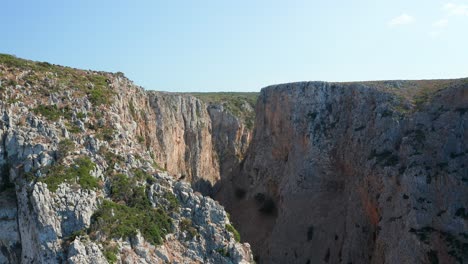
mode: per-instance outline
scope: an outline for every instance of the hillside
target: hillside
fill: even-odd
[[[165,138],[156,121],[166,118],[180,121],[180,117],[164,107],[180,107],[185,115],[193,119],[187,123],[181,122],[181,133],[188,131],[192,122],[197,130],[208,115],[204,108],[205,118],[185,109],[201,103],[195,97],[175,95],[169,99],[181,105],[158,105],[157,101],[166,98],[162,94],[148,93],[125,78],[123,74],[80,70],[39,62],[29,61],[2,54],[0,58],[0,103],[3,114],[0,130],[2,136],[1,153],[2,176],[0,183],[0,194],[2,206],[0,210],[0,263],[7,263],[173,263],[250,263],[251,255],[249,244],[239,244],[239,237],[222,206],[192,189],[191,184],[201,179],[214,182],[220,173],[212,169],[214,155],[210,148],[208,160],[203,153],[187,152],[185,161],[194,163],[180,167],[164,147]],[[195,135],[188,144],[194,144],[193,140],[200,139],[202,145],[207,145],[202,136]],[[176,174],[182,171],[188,175],[183,182]],[[176,145],[175,152],[190,148]],[[173,123],[167,122],[168,127],[175,128]]]

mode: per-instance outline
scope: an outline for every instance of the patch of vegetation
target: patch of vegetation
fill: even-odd
[[[227,248],[225,247],[221,247],[223,248],[219,248],[215,251],[217,252],[223,256],[226,257],[230,257],[230,254]]]
[[[89,101],[94,105],[98,106],[101,105],[109,105],[112,101],[111,99],[113,94],[110,89],[107,88],[106,77],[105,77],[101,75],[91,75],[90,77],[92,78],[95,83],[94,89],[88,90],[87,93]]]
[[[47,172],[47,176],[40,179],[40,181],[46,183],[49,190],[55,192],[60,184],[65,182],[72,183],[77,183],[84,189],[95,189],[99,188],[99,183],[97,178],[91,176],[90,171],[94,170],[95,164],[87,157],[81,157],[74,161],[76,162],[68,167],[61,164],[56,164],[49,167]]]
[[[187,218],[183,218],[179,224],[181,231],[185,232],[189,235],[188,240],[190,240],[197,236],[198,236],[198,232],[196,228],[193,225],[191,220]]]
[[[82,112],[78,112],[77,114],[76,112],[76,118],[81,119],[82,119],[86,118],[86,114]]]
[[[132,100],[130,100],[129,103],[129,107],[130,113],[134,120],[137,120],[138,117],[136,111]]]
[[[21,59],[11,55],[5,54],[0,54],[0,63],[10,68],[15,68],[21,70],[31,70],[31,73],[27,76],[27,80],[31,83],[37,83],[46,76],[55,81],[57,87],[43,87],[41,91],[43,95],[48,96],[52,92],[57,92],[59,87],[70,87],[83,94],[86,94],[91,103],[96,106],[104,104],[111,104],[114,93],[110,88],[108,84],[107,78],[103,73],[90,72],[72,68],[55,65],[45,62],[38,62]]]
[[[63,115],[62,111],[60,111],[56,105],[38,105],[37,107],[33,109],[33,111],[35,114],[39,114],[51,121],[56,121]]]
[[[360,84],[366,85],[371,88],[379,90],[389,94],[393,95],[395,100],[393,108],[396,112],[405,115],[412,112],[421,110],[440,92],[445,89],[449,89],[452,87],[468,87],[468,78],[462,78],[464,79],[441,80],[427,80],[405,81],[378,81],[360,82]],[[343,83],[349,85],[355,85],[355,83]]]
[[[233,225],[227,224],[225,226],[226,230],[232,233],[234,237],[235,241],[240,242],[241,238],[239,232],[235,229]]]
[[[152,184],[154,180],[152,175],[143,170],[139,168],[134,168],[136,169],[132,169],[132,171],[134,178],[140,181],[146,181],[146,183],[151,184]]]
[[[151,204],[148,198],[146,197],[145,188],[144,186],[137,186],[136,179],[132,178],[128,178],[125,174],[117,174],[112,176],[111,180],[111,184],[110,193],[111,198],[114,202],[123,203],[129,206],[143,208],[151,207]]]
[[[146,187],[149,180],[153,180],[153,176],[141,169],[133,169],[131,178],[124,174],[109,174],[109,196],[111,200],[105,200],[101,206],[92,217],[92,223],[89,232],[95,237],[104,240],[124,238],[122,239],[128,239],[136,235],[138,230],[145,239],[145,240],[153,244],[161,244],[166,234],[173,230],[172,220],[168,214],[170,211],[178,209],[179,205],[178,201],[172,193],[164,193],[163,198],[169,202],[169,208],[164,209],[164,207],[154,208],[148,196]],[[116,155],[105,149],[100,149],[100,152],[104,153],[109,163],[114,162],[119,162],[120,156]],[[189,227],[189,231],[194,232]],[[96,236],[97,232],[100,235]]]
[[[169,205],[168,207],[170,211],[178,211],[180,207],[180,203],[176,196],[172,193],[168,191],[164,193],[163,198],[168,201]]]
[[[160,171],[166,171],[166,169],[161,166],[155,161],[153,159],[153,164],[152,162],[153,168],[154,168]]]
[[[81,130],[79,126],[73,123],[69,123],[66,125],[68,132],[75,134],[81,132]]]
[[[101,146],[99,150],[99,154],[102,155],[108,164],[109,166],[108,170],[114,168],[114,165],[117,164],[122,164],[125,162],[125,158],[121,156],[116,154],[111,151],[106,147],[105,146]]]
[[[119,253],[118,249],[116,245],[112,246],[105,246],[104,249],[103,253],[107,260],[110,264],[116,263],[118,259],[117,258],[117,254]]]
[[[70,242],[74,241],[76,238],[76,237],[80,236],[84,236],[86,233],[86,229],[79,229],[81,230],[77,230],[72,233],[68,238],[67,236],[67,240]]]
[[[110,127],[104,126],[106,127],[99,128],[96,132],[96,137],[101,140],[106,140],[104,141],[111,142],[114,138],[115,130]]]
[[[146,198],[138,199],[141,203],[140,204],[126,205],[117,203],[112,201],[104,200],[102,206],[95,213],[92,217],[92,223],[90,229],[91,232],[99,232],[103,234],[108,238],[125,239],[130,238],[136,235],[138,230],[140,231],[145,240],[153,244],[162,244],[164,236],[172,230],[172,221],[165,211],[160,208],[152,208],[145,193],[144,195]]]

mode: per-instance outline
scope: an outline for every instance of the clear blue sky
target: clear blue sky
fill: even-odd
[[[122,71],[130,78],[147,89],[174,91],[254,91],[271,84],[306,80],[347,81],[391,79],[449,78],[468,77],[468,1],[410,0],[303,1],[249,0],[156,1],[84,0],[75,1],[61,0],[0,0],[0,53],[9,53],[20,57],[80,68],[110,71]]]

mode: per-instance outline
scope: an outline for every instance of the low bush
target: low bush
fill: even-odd
[[[118,238],[128,239],[136,235],[138,229],[146,241],[155,244],[161,244],[163,241],[163,237],[172,230],[172,222],[170,217],[160,208],[156,209],[151,207],[148,203],[144,203],[139,206],[135,206],[133,207],[116,203],[112,201],[105,200],[100,208],[92,217],[92,223],[90,229],[91,232],[99,232],[103,234],[108,238]]]
[[[68,139],[63,139],[58,143],[57,152],[57,158],[60,160],[67,156],[69,153],[75,150],[75,144],[72,140]]]
[[[49,167],[47,173],[46,177],[41,178],[40,181],[46,183],[49,190],[55,192],[60,184],[65,182],[72,183],[77,183],[84,189],[95,189],[99,187],[98,179],[90,175],[90,171],[94,169],[95,165],[88,157],[81,157],[76,160],[74,164],[70,165],[68,168],[61,164],[56,164]]]
[[[240,242],[241,238],[239,232],[234,228],[235,227],[229,224],[226,224],[225,226],[226,230],[227,230],[233,234],[234,235],[234,239],[238,242]]]
[[[110,264],[116,263],[118,259],[117,258],[118,250],[117,246],[106,246],[108,247],[104,247],[103,253],[107,260]]]
[[[193,225],[191,220],[187,218],[183,218],[179,224],[181,231],[186,232],[189,236],[188,238],[189,240],[197,236],[198,235],[198,231],[197,230]]]
[[[38,105],[37,107],[33,109],[33,112],[36,114],[40,114],[47,119],[51,121],[57,121],[63,113],[58,109],[56,105]]]

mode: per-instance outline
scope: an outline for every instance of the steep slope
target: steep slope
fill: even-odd
[[[272,86],[263,89],[256,107],[256,125],[252,142],[244,160],[233,177],[231,187],[224,186],[224,193],[218,197],[228,209],[238,225],[243,238],[251,243],[260,263],[462,263],[468,260],[468,220],[466,211],[468,206],[468,79],[434,81],[403,81],[356,83],[326,83],[320,82],[296,83]]]
[[[153,96],[136,86],[121,74],[87,71],[23,60],[7,55],[0,55],[0,105],[3,114],[0,124],[2,138],[0,163],[3,169],[0,184],[1,207],[0,212],[0,261],[15,263],[115,263],[249,263],[251,259],[250,246],[237,242],[238,236],[222,206],[213,200],[193,191],[189,183],[178,181],[162,169],[158,163],[170,169],[173,159],[155,157],[166,149],[150,148],[157,140],[158,127],[155,120],[163,118],[154,103],[155,100],[165,100],[164,95]],[[197,156],[192,160],[187,160],[185,167],[192,174],[192,163],[203,164],[203,156]],[[197,104],[197,99],[184,97],[183,104]],[[199,173],[204,173],[205,168],[202,164]],[[207,180],[213,179],[213,175],[207,175]],[[200,140],[200,144],[211,143]]]
[[[129,124],[124,128],[130,134],[136,135],[136,139],[151,155],[158,167],[176,175],[176,177],[192,183],[193,188],[207,195],[213,194],[215,185],[220,181],[221,175],[227,175],[226,171],[230,171],[239,163],[246,151],[252,135],[254,110],[252,106],[254,102],[248,101],[242,96],[236,99],[244,113],[236,115],[231,112],[236,109],[238,114],[240,108],[224,106],[233,100],[229,97],[216,101],[204,100],[208,94],[196,94],[195,96],[188,94],[122,89],[119,93],[117,104],[119,109],[118,118],[122,119],[124,124]]]

